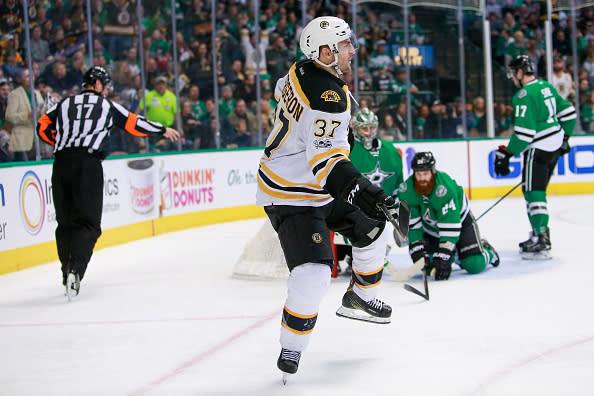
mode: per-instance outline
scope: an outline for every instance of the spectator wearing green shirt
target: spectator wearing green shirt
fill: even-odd
[[[219,109],[219,113],[223,114],[223,115],[227,116],[233,112],[235,107],[235,100],[233,97],[233,91],[230,85],[222,86],[221,93],[221,97],[218,104]]]
[[[200,100],[200,89],[198,85],[194,84],[189,86],[188,95],[188,100],[191,106],[192,114],[199,120],[203,118],[208,112],[204,101]]]
[[[175,121],[177,109],[177,102],[176,97],[171,91],[167,90],[167,78],[164,76],[159,76],[155,78],[155,88],[145,96],[145,100],[148,104],[146,114],[147,120],[158,122],[166,127],[172,127]],[[167,151],[173,149],[166,139],[161,139],[150,144],[161,151]],[[136,112],[138,114],[145,108],[144,104],[145,102],[141,100],[138,108]]]

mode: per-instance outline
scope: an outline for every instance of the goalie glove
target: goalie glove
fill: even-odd
[[[509,160],[511,156],[512,158],[512,153],[507,150],[505,146],[501,145],[495,153],[494,166],[495,171],[496,175],[506,176],[510,173],[509,164]]]
[[[447,280],[451,274],[452,266],[451,262],[453,253],[455,246],[452,242],[441,242],[439,246],[438,252],[433,255],[433,266],[435,269],[435,281],[443,280]]]
[[[386,217],[378,205],[384,205],[388,208],[389,214],[393,216],[397,213],[394,208],[395,200],[384,192],[381,188],[373,184],[366,178],[362,176],[352,181],[343,193],[343,199],[348,203],[362,210],[370,218],[380,221],[387,221]]]

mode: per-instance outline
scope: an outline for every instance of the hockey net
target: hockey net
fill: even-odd
[[[270,279],[287,279],[289,272],[277,234],[268,220],[266,219],[260,229],[256,234],[246,245],[241,255],[233,268],[232,277],[239,279],[251,279],[255,280]]]

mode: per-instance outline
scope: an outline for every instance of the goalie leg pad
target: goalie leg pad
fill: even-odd
[[[331,268],[325,264],[307,263],[297,266],[292,270],[287,282],[288,295],[283,312],[281,327],[280,342],[282,347],[294,351],[301,351],[305,350],[308,344],[311,333],[316,323],[319,306],[329,287],[331,276]]]

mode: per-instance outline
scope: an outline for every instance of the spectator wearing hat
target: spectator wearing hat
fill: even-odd
[[[273,97],[273,93],[270,84],[264,84],[265,81],[270,81],[268,80],[263,80],[262,83],[263,81],[261,92],[261,100],[267,102],[268,102],[269,106],[273,114],[276,108],[277,102]]]
[[[14,49],[9,49],[4,52],[4,61],[2,65],[2,73],[5,77],[13,79],[13,80],[17,78],[23,65],[17,59],[17,54]]]
[[[389,72],[393,72],[395,65],[392,56],[391,51],[387,47],[386,40],[381,39],[376,42],[376,51],[372,52],[370,61],[369,66],[372,71],[376,71],[380,69],[385,70]]]
[[[23,161],[34,160],[33,144],[34,132],[33,107],[38,115],[44,112],[46,107],[40,92],[36,89],[33,106],[31,101],[30,86],[30,74],[28,69],[22,69],[17,79],[18,87],[9,93],[7,100],[6,120],[11,124],[9,149],[13,156],[13,161]]]
[[[145,102],[147,103],[146,110],[146,118],[151,121],[157,122],[166,127],[172,127],[175,121],[177,110],[177,101],[176,97],[171,91],[167,89],[168,78],[164,76],[159,76],[155,78],[155,84],[154,89],[148,92],[145,96],[145,101],[141,100],[135,113],[139,114],[145,107]],[[167,139],[159,139],[159,140],[151,142],[155,148],[161,151],[167,151],[174,148]]]
[[[389,85],[388,89],[391,93],[388,97],[388,105],[396,105],[401,102],[405,100],[407,93],[409,90],[406,83],[406,70],[403,68],[399,68],[396,72],[396,77]],[[411,95],[419,92],[418,87],[411,82],[410,86],[411,100],[411,105],[415,105],[415,98]]]
[[[440,100],[436,99],[431,103],[430,112],[426,119],[424,129],[424,139],[437,139],[441,138],[442,120],[443,116],[445,112],[445,109]]]

